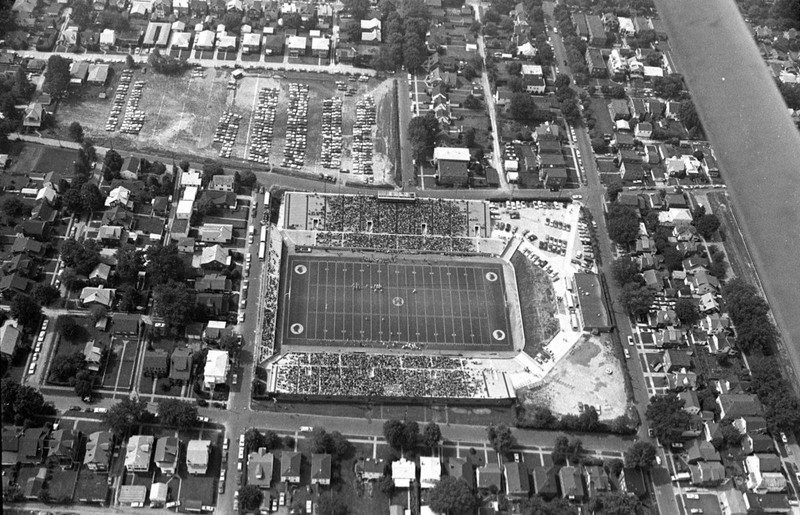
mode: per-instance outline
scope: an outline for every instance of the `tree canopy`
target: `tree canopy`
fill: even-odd
[[[255,511],[259,509],[263,500],[263,494],[260,488],[256,485],[245,485],[239,489],[239,501],[242,511]]]
[[[639,282],[639,272],[640,272],[638,263],[632,259],[629,255],[624,255],[614,260],[611,265],[612,276],[617,283],[621,286],[633,282]]]
[[[81,241],[73,239],[67,239],[62,246],[60,253],[62,260],[66,266],[74,269],[77,274],[84,276],[88,276],[100,262],[100,248],[97,242],[92,239],[88,239]]]
[[[691,417],[687,411],[683,410],[684,401],[680,399],[674,394],[665,394],[652,396],[646,410],[646,416],[650,423],[652,429],[663,445],[668,445],[682,440],[682,434],[689,426]]]
[[[30,329],[39,322],[42,314],[41,306],[30,296],[23,294],[17,294],[12,301],[9,313],[18,323]]]
[[[45,403],[43,395],[36,389],[30,386],[21,384],[9,377],[2,380],[1,387],[0,402],[2,406],[2,416],[4,423],[9,422],[13,423],[17,425],[22,425],[27,420],[35,422],[40,420],[42,417],[50,415],[55,411],[52,404]]]
[[[60,354],[55,357],[52,362],[49,369],[50,377],[52,381],[60,383],[70,383],[80,371],[85,369],[86,365],[85,358],[80,350],[68,355]]]
[[[503,455],[508,454],[515,443],[515,439],[509,427],[506,424],[502,423],[497,425],[493,424],[487,427],[487,437],[494,450],[499,454]]]
[[[693,299],[682,297],[676,301],[675,310],[675,314],[683,325],[689,328],[700,320],[700,313],[697,305]]]
[[[158,407],[158,413],[161,424],[166,426],[175,427],[179,430],[184,431],[196,426],[198,414],[196,405],[175,399],[167,399],[159,402]]]
[[[607,225],[609,236],[614,242],[622,245],[626,245],[635,241],[639,233],[639,223],[636,211],[630,206],[614,203],[609,208],[607,218]]]
[[[408,136],[409,140],[415,160],[419,163],[423,161],[431,155],[434,147],[435,138],[438,128],[438,124],[432,112],[422,116],[416,116],[410,120],[408,130]]]
[[[629,283],[624,285],[621,291],[619,300],[632,315],[637,316],[647,315],[655,299],[655,295],[654,291],[647,287],[634,283]]]
[[[171,280],[169,282],[156,285],[153,291],[154,303],[154,309],[156,313],[164,319],[164,323],[173,331],[184,326],[189,321],[191,313],[193,309],[193,298],[192,294],[188,289],[185,283]]]
[[[152,415],[147,409],[147,401],[144,399],[134,400],[128,397],[124,397],[122,401],[109,408],[107,412],[102,415],[102,421],[109,430],[119,437],[125,436],[133,427],[150,419]]]
[[[443,476],[429,492],[428,501],[430,508],[437,513],[456,515],[461,514],[472,513],[476,506],[476,498],[473,494],[465,481],[451,476]]]
[[[146,252],[147,260],[146,272],[148,276],[150,283],[155,285],[165,283],[171,279],[175,281],[182,281],[185,275],[184,266],[179,254],[178,249],[176,244],[172,243],[165,245],[159,243],[148,248]]]
[[[577,463],[584,452],[581,440],[577,439],[570,440],[568,437],[562,435],[556,438],[554,449],[552,452],[552,458],[555,465],[563,465],[568,462],[573,464]]]
[[[432,449],[436,448],[442,440],[442,434],[439,425],[432,421],[424,426],[422,436],[424,445]]]
[[[339,431],[335,431],[328,433],[324,428],[316,427],[312,434],[312,452],[317,453],[326,453],[331,455],[334,461],[338,461],[344,459],[352,449],[352,445]]]
[[[402,421],[395,419],[385,421],[383,429],[384,436],[391,447],[398,449],[413,450],[419,442],[419,427],[416,421]]]
[[[54,98],[60,99],[66,96],[70,82],[70,61],[56,54],[49,56],[47,67],[44,74],[45,80],[43,86],[43,91],[50,94]]]
[[[625,452],[624,456],[625,466],[630,467],[644,469],[649,469],[655,464],[656,460],[657,450],[651,443],[643,441],[637,441]]]

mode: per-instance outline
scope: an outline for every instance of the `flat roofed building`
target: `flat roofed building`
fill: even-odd
[[[211,441],[207,440],[190,440],[187,445],[186,457],[187,469],[190,474],[198,475],[207,473],[208,464],[211,451]]]
[[[603,294],[603,288],[598,275],[590,273],[576,273],[573,277],[573,292],[577,298],[583,330],[590,331],[596,330],[601,331],[607,331],[611,330],[611,323]]]

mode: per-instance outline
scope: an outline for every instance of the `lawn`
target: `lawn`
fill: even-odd
[[[556,308],[555,297],[551,282],[543,271],[537,267],[521,253],[517,252],[511,257],[511,262],[514,267],[520,303],[525,341],[524,351],[531,356],[535,356],[550,339],[559,331],[559,325],[557,320],[554,316]]]
[[[50,478],[47,484],[50,497],[55,500],[68,499],[72,499],[78,477],[78,470],[62,470],[59,468],[53,468],[50,472]]]

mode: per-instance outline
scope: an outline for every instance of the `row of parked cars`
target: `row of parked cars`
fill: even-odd
[[[238,114],[229,111],[225,111],[220,118],[213,139],[214,143],[221,143],[221,147],[219,153],[219,157],[229,158],[232,152],[233,146],[237,137],[242,116]]]
[[[36,340],[34,344],[34,350],[29,367],[27,371],[28,375],[33,375],[36,371],[38,359],[39,359],[49,322],[49,318],[44,318],[40,331],[37,336]]]
[[[289,88],[289,97],[287,131],[285,141],[284,155],[282,167],[298,170],[303,166],[307,144],[307,124],[309,97],[309,88],[308,84],[290,83]]]
[[[266,165],[269,161],[269,155],[271,147],[279,94],[279,90],[275,88],[262,88],[258,94],[258,103],[254,114],[248,159]]]
[[[110,132],[116,130],[120,117],[123,113],[126,99],[133,76],[133,70],[126,69],[122,73],[117,87],[115,96],[106,126],[106,131]]]

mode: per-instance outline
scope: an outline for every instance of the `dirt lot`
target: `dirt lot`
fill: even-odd
[[[322,143],[321,135],[323,100],[335,96],[343,97],[343,169],[351,169],[348,146],[351,144],[356,102],[368,95],[374,95],[377,106],[383,106],[382,99],[392,92],[391,80],[380,82],[374,79],[367,82],[348,81],[346,76],[293,72],[271,75],[247,76],[238,81],[235,89],[227,89],[231,70],[204,69],[204,77],[191,78],[190,72],[180,78],[146,73],[141,69],[136,71],[133,81],[146,81],[138,109],[145,112],[145,122],[138,136],[105,131],[105,124],[112,105],[117,75],[109,85],[111,93],[108,99],[100,99],[95,95],[84,95],[83,101],[62,105],[57,115],[64,138],[69,122],[78,121],[98,145],[125,150],[136,150],[169,156],[175,151],[203,158],[219,159],[220,144],[212,141],[220,117],[226,110],[242,116],[231,158],[242,164],[247,155],[250,128],[259,90],[263,88],[280,88],[280,93],[269,165],[279,166],[282,160],[286,127],[289,83],[296,82],[309,84],[308,142],[304,171],[316,174],[327,171],[318,165]],[[376,134],[376,151],[373,159],[377,183],[387,165],[387,138],[382,134]],[[336,88],[336,80],[345,80],[348,85],[358,87],[355,96],[345,96]]]
[[[523,393],[525,401],[547,406],[556,414],[579,414],[579,403],[593,405],[597,409],[601,419],[607,420],[625,414],[626,399],[621,365],[614,356],[610,341],[604,335],[598,338],[587,335],[583,340],[575,345],[566,357],[559,361],[554,368],[542,381],[542,387]]]

